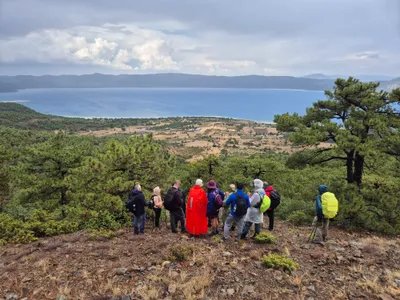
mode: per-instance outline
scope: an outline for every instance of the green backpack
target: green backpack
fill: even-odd
[[[254,207],[259,208],[260,212],[264,213],[270,208],[271,204],[271,199],[264,193],[258,193],[260,197],[260,202]]]

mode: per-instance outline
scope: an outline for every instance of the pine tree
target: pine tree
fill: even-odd
[[[341,160],[346,165],[347,173],[346,178],[348,183],[355,183],[361,185],[366,161],[371,153],[384,150],[379,145],[385,141],[377,142],[384,137],[387,144],[387,152],[397,144],[391,141],[399,136],[398,125],[398,116],[393,104],[399,101],[394,95],[398,95],[398,90],[391,93],[377,90],[379,83],[365,83],[351,77],[346,80],[337,78],[333,91],[325,91],[328,100],[321,100],[313,104],[312,108],[308,108],[304,116],[284,114],[275,117],[278,130],[292,132],[290,139],[294,144],[308,147],[313,146],[317,148],[303,157],[305,163],[318,164],[334,160]],[[331,145],[321,147],[324,142]]]

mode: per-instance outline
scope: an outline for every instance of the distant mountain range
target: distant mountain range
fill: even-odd
[[[15,76],[0,76],[0,92],[13,92],[22,89],[47,88],[116,88],[121,87],[160,88],[249,88],[272,89],[291,89],[314,90],[325,90],[333,88],[334,80],[338,77],[333,77],[321,74],[315,74],[302,77],[280,76],[261,76],[257,75],[226,77],[228,76],[217,76],[195,75],[170,73],[168,74],[119,75],[92,74],[90,75],[66,75],[54,76],[50,75],[38,76],[23,75]],[[400,78],[382,82],[382,88],[386,89],[396,86],[400,83]]]
[[[379,82],[389,81],[394,79],[396,78],[392,76],[380,75],[356,75],[352,77],[354,77],[360,80],[365,82],[374,81],[381,81]],[[303,76],[302,78],[315,79],[332,79],[343,78],[347,78],[350,76],[342,75],[327,75],[319,73],[315,73],[317,74],[311,74]]]

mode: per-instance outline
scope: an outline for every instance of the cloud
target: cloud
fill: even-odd
[[[94,70],[117,73],[180,72],[231,75],[247,74],[302,75],[309,73],[352,74],[356,72],[381,73],[398,76],[400,39],[399,30],[400,6],[398,0],[287,0],[275,1],[255,0],[248,2],[236,0],[208,0],[198,1],[176,0],[155,1],[63,0],[3,0],[0,5],[0,73],[20,70],[21,63],[38,66],[33,72],[51,72],[51,65],[57,70],[68,64],[74,66],[77,73]],[[73,68],[68,67],[68,72],[73,72]]]

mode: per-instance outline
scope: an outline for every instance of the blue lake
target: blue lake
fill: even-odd
[[[22,104],[42,113],[64,116],[89,117],[159,117],[182,116],[220,116],[262,121],[272,121],[275,114],[281,114],[286,112],[304,114],[307,107],[317,100],[325,99],[324,93],[320,91],[258,89],[203,89],[181,88],[111,88],[99,89],[87,88],[83,89],[73,88],[66,89],[29,89],[14,93],[0,93],[0,101],[9,101],[20,100]]]

